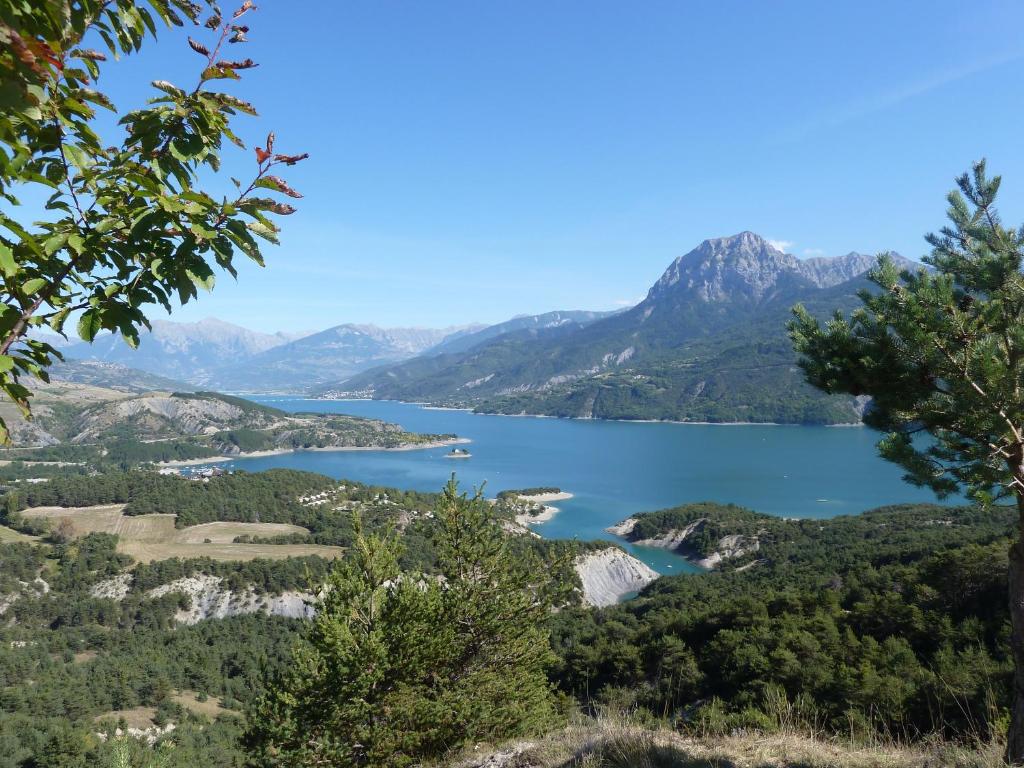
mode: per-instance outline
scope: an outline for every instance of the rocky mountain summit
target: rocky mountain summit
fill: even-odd
[[[697,247],[674,261],[650,290],[644,303],[663,301],[671,297],[710,302],[765,302],[802,291],[830,288],[865,274],[877,263],[877,257],[854,252],[838,257],[818,257],[802,260],[777,248],[764,238],[752,232],[745,231],[736,235],[705,240]],[[900,263],[908,266],[912,263],[895,254],[894,258]]]

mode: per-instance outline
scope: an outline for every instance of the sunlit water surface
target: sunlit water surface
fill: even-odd
[[[414,432],[453,433],[471,440],[472,459],[447,460],[448,447],[408,451],[308,452],[235,460],[229,466],[253,472],[274,467],[301,469],[366,483],[437,492],[453,471],[466,489],[485,484],[488,496],[507,489],[555,485],[574,494],[572,499],[555,503],[560,514],[533,529],[546,538],[617,539],[603,529],[634,513],[703,500],[735,503],[776,516],[819,518],[856,513],[889,503],[935,501],[933,494],[902,482],[900,469],[879,459],[874,448],[878,435],[864,428],[646,423],[477,415],[466,411],[432,408],[398,402],[359,400],[331,401],[269,396],[251,399],[283,410],[340,413],[384,419]],[[660,549],[626,547],[661,574],[696,570],[682,558]]]

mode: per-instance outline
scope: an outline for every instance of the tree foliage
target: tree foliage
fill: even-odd
[[[170,309],[213,287],[216,267],[234,275],[237,253],[263,265],[258,239],[277,243],[278,228],[269,216],[292,214],[294,207],[264,194],[301,196],[271,170],[306,158],[275,152],[273,132],[255,152],[256,172],[246,184],[234,179],[235,193],[217,198],[209,179],[219,171],[225,142],[245,147],[232,128],[237,115],[256,115],[254,106],[214,86],[257,65],[250,59],[231,58],[226,51],[246,41],[245,17],[255,6],[248,0],[226,18],[213,3],[204,21],[201,6],[191,0],[83,0],[74,3],[43,0],[34,3],[0,1],[0,388],[28,414],[30,390],[19,381],[24,374],[47,381],[47,368],[59,354],[54,347],[27,332],[45,326],[62,335],[68,322],[77,318],[77,335],[89,342],[104,330],[120,333],[129,344],[137,345],[149,304]],[[156,95],[143,106],[123,114],[97,86],[106,59],[136,52],[161,27],[194,26],[212,39],[208,44],[189,36],[189,47],[200,56],[198,81],[190,90],[162,80],[152,82]],[[29,223],[19,201],[20,195],[46,196],[40,220]],[[117,125],[120,141],[101,135],[97,109],[121,114]]]
[[[249,742],[258,765],[400,766],[437,756],[468,742],[504,739],[545,725],[553,714],[553,699],[544,669],[553,661],[545,622],[558,591],[541,562],[521,552],[513,558],[507,546],[507,538],[479,495],[471,499],[459,494],[453,480],[445,489],[437,507],[439,579],[399,571],[400,546],[392,535],[363,535],[358,526],[354,558],[342,562],[333,573],[307,639],[296,649],[292,669],[252,712]]]
[[[1024,348],[1024,231],[1003,227],[994,205],[1001,178],[987,178],[983,160],[956,181],[960,190],[948,194],[950,226],[926,237],[934,250],[923,261],[932,268],[900,273],[885,255],[869,277],[880,290],[861,292],[862,306],[848,317],[838,314],[823,326],[799,306],[789,329],[809,382],[826,391],[871,396],[872,402],[863,421],[887,434],[879,446],[883,456],[905,468],[907,481],[947,495],[961,488],[981,498],[1024,490],[1022,470],[1024,455]],[[932,437],[928,441],[917,438],[924,432]]]
[[[1011,621],[1010,644],[1015,661],[1014,702],[1007,742],[1007,762],[1024,764],[1024,537],[1024,290],[1024,231],[1004,227],[994,207],[1001,178],[988,178],[983,160],[957,180],[958,189],[948,195],[950,225],[926,237],[933,249],[924,262],[933,268],[900,273],[884,255],[870,277],[881,291],[862,293],[863,306],[847,319],[838,313],[824,328],[799,306],[789,329],[809,382],[826,391],[869,396],[873,399],[864,422],[887,433],[879,445],[882,456],[904,467],[908,481],[946,495],[961,489],[984,501],[1007,495],[1015,497],[1018,511],[1018,535],[1009,555],[1008,586]]]

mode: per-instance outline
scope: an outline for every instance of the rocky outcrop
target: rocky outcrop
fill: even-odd
[[[642,562],[616,547],[615,546],[581,555],[575,559],[574,566],[582,584],[583,599],[586,604],[599,607],[613,605],[629,594],[640,590],[658,578],[659,574]]]
[[[741,557],[760,550],[760,532],[756,535],[731,534],[720,537],[714,548],[709,552],[699,552],[689,543],[696,534],[704,530],[709,521],[706,517],[695,520],[684,527],[670,529],[655,537],[638,538],[634,532],[639,519],[630,517],[604,530],[639,546],[660,548],[676,552],[697,566],[708,569],[714,569],[726,560]]]
[[[638,522],[637,518],[630,517],[612,526],[605,528],[605,531],[621,537],[628,537],[632,532]]]
[[[180,609],[176,615],[176,621],[185,624],[194,624],[206,619],[261,613],[292,618],[311,618],[315,612],[311,604],[316,597],[309,593],[288,591],[275,595],[259,594],[252,587],[238,594],[222,587],[223,578],[210,575],[196,575],[176,580],[148,591],[147,596],[155,598],[174,593],[184,594],[189,600],[189,607]]]
[[[251,428],[270,427],[274,420],[267,413],[254,409],[247,411],[238,406],[218,398],[182,397],[163,395],[149,395],[94,407],[83,412],[75,426],[77,433],[71,440],[76,443],[91,443],[112,427],[122,424],[133,424],[144,436],[161,434],[169,428],[182,435],[193,435],[217,432],[223,429],[244,426]]]
[[[119,601],[124,599],[128,595],[133,581],[133,577],[131,573],[122,573],[115,576],[97,583],[90,588],[90,597],[101,599],[111,599]]]
[[[194,574],[147,590],[146,596],[153,599],[172,594],[182,594],[187,600],[187,606],[178,610],[175,617],[177,622],[190,625],[208,619],[261,613],[292,618],[311,618],[315,612],[313,606],[316,596],[308,592],[286,591],[276,594],[259,593],[251,586],[241,592],[235,592],[223,587],[223,577],[205,574]],[[129,573],[122,573],[93,585],[89,592],[92,597],[121,601],[127,597],[132,588],[133,576]]]
[[[643,539],[630,539],[636,544],[640,546],[656,547],[674,551],[684,548],[687,541],[694,533],[700,531],[707,523],[707,519],[699,519],[680,529],[673,529],[666,532],[661,536]]]
[[[715,568],[724,560],[741,557],[751,552],[757,552],[760,548],[760,540],[755,536],[745,536],[737,534],[722,537],[714,551],[706,556],[695,561],[697,565],[709,569]]]
[[[776,295],[781,291],[811,287],[821,289],[833,287],[866,273],[876,265],[878,257],[853,252],[837,257],[818,257],[802,260],[777,248],[773,243],[748,231],[733,236],[706,240],[693,250],[673,262],[651,290],[648,301],[673,293],[684,292],[705,302],[735,301],[739,300],[757,302]],[[897,254],[890,255],[900,268],[912,269],[918,266]]]
[[[39,575],[31,582],[18,580],[18,586],[17,590],[6,594],[0,594],[0,616],[4,615],[5,612],[19,600],[23,598],[32,598],[41,596],[47,594],[50,590],[50,584],[43,579]]]

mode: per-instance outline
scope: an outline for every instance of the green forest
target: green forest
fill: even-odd
[[[634,600],[602,611],[564,604],[545,621],[554,649],[545,673],[558,698],[557,718],[614,711],[700,733],[774,728],[781,708],[810,727],[867,739],[882,732],[916,740],[933,733],[966,743],[996,735],[1005,727],[1012,666],[1006,651],[1005,561],[1013,514],[1008,508],[895,506],[828,520],[782,520],[730,505],[694,504],[638,516],[634,537],[653,537],[700,519],[707,539],[694,539],[694,555],[710,551],[717,536],[756,533],[762,543],[756,555],[725,561],[714,572],[659,579]],[[175,722],[170,765],[239,766],[246,718],[270,680],[287,668],[293,643],[308,630],[304,620],[252,615],[177,625],[174,614],[190,600],[179,592],[151,598],[148,590],[195,573],[220,576],[230,590],[277,594],[287,590],[313,591],[328,578],[330,564],[316,557],[236,563],[197,559],[135,564],[115,550],[116,535],[93,534],[64,543],[13,543],[0,546],[0,592],[7,594],[0,633],[1,766],[85,766],[108,758],[97,716],[144,708],[155,709],[154,723]],[[402,570],[429,574],[437,562],[434,520],[408,514],[436,509],[439,497],[335,481],[308,473],[275,470],[264,473],[225,475],[204,483],[140,472],[62,478],[10,492],[4,507],[11,518],[28,505],[124,503],[133,515],[175,508],[186,522],[259,519],[300,523],[319,541],[353,546],[353,518],[336,510],[356,507],[369,531],[400,531]],[[512,553],[521,547],[559,568],[585,545],[508,536]],[[125,572],[132,575],[122,600],[94,596],[93,587]],[[339,495],[333,518],[296,500],[329,489]],[[215,715],[186,706],[197,697],[222,703]],[[515,509],[498,505],[489,512],[496,522]],[[575,576],[567,568],[558,579],[572,586]]]

